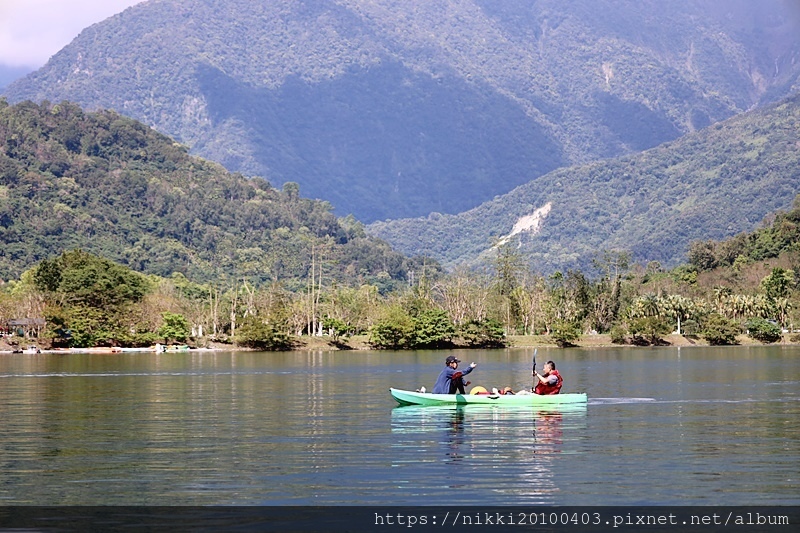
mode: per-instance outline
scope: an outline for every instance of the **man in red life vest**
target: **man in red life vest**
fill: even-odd
[[[539,374],[536,370],[533,371],[534,380],[536,384],[534,391],[536,394],[543,395],[559,394],[563,383],[563,379],[555,367],[555,363],[552,361],[547,361],[544,366],[543,374]]]

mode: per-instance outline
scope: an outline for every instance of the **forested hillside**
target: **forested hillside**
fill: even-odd
[[[88,113],[71,103],[37,105],[29,102],[11,106],[0,100],[0,281],[16,277],[41,260],[77,247],[141,271],[167,277],[177,271],[196,281],[227,281],[243,278],[258,283],[281,279],[289,285],[301,279],[304,285],[313,264],[317,276],[354,282],[370,280],[383,287],[405,277],[408,260],[381,241],[365,236],[362,225],[353,219],[337,221],[328,203],[302,198],[297,184],[288,183],[279,191],[262,179],[248,179],[228,172],[219,165],[187,154],[186,148],[142,124],[111,111]]]
[[[522,231],[510,238],[527,262],[542,273],[571,268],[587,268],[602,250],[623,250],[631,252],[636,263],[656,261],[669,268],[685,261],[692,240],[721,239],[755,228],[767,214],[789,207],[800,190],[800,94],[775,105],[747,113],[637,155],[557,170],[473,210],[456,215],[434,215],[424,218],[391,221],[369,225],[370,232],[392,243],[398,250],[429,254],[449,266],[475,263],[493,257],[493,245],[512,233],[515,222],[538,211],[542,216],[538,231]]]
[[[276,185],[296,181],[307,196],[329,200],[341,216],[352,212],[363,221],[465,211],[559,167],[627,154],[654,146],[797,90],[800,58],[798,14],[793,1],[701,0],[619,2],[615,0],[535,1],[455,0],[444,2],[389,0],[271,0],[150,0],[87,29],[40,70],[6,88],[10,102],[69,99],[89,109],[110,108],[148,124],[186,144],[194,152],[247,175],[262,175]]]
[[[711,344],[734,344],[743,332],[765,344],[783,339],[781,328],[791,329],[798,323],[800,306],[800,194],[791,211],[774,213],[762,228],[722,241],[697,241],[692,244],[691,262],[667,271],[656,262],[632,265],[628,252],[602,253],[590,271],[571,270],[544,276],[523,263],[515,245],[503,246],[491,272],[460,269],[443,275],[422,268],[412,282],[382,295],[376,285],[344,286],[331,278],[308,280],[307,291],[287,291],[280,282],[258,287],[239,279],[198,285],[177,274],[167,278],[144,276],[107,260],[76,249],[40,262],[17,279],[0,286],[0,328],[5,324],[3,317],[24,316],[44,317],[47,327],[39,331],[39,342],[64,346],[145,346],[160,342],[233,342],[260,349],[288,349],[325,334],[313,344],[341,348],[369,345],[376,348],[404,349],[505,346],[508,334],[548,336],[524,341],[567,345],[598,342],[595,332],[607,333],[613,343],[662,344],[670,332],[686,335],[689,339],[670,338],[670,342],[697,344],[699,336]],[[800,335],[790,335],[789,341],[800,342]]]
[[[690,245],[688,256],[691,265],[699,272],[705,272],[717,270],[739,272],[743,266],[760,262],[765,262],[786,255],[791,261],[790,267],[798,273],[800,257],[800,194],[795,197],[791,210],[771,214],[766,224],[751,232],[743,232],[722,241],[707,240],[695,241]],[[792,288],[800,287],[800,276],[793,283]]]

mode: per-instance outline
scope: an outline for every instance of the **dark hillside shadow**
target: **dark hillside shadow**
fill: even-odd
[[[302,196],[329,200],[341,216],[352,212],[365,223],[386,218],[426,215],[430,212],[454,213],[464,211],[566,163],[561,147],[514,102],[486,87],[467,83],[450,76],[435,78],[409,70],[396,62],[366,69],[353,68],[348,74],[329,81],[311,84],[297,78],[289,78],[284,85],[274,90],[246,86],[207,64],[198,68],[196,73],[215,127],[233,121],[252,137],[250,147],[259,163],[270,171],[264,176],[278,186],[287,181],[299,182]]]

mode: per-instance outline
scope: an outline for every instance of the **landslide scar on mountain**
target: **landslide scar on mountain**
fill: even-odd
[[[525,232],[535,235],[540,231],[542,223],[550,212],[552,207],[552,202],[548,202],[543,206],[537,209],[531,214],[519,218],[508,235],[502,237],[493,248],[500,247],[509,241],[512,236]]]

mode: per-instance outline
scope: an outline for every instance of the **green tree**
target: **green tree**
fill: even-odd
[[[59,257],[52,259],[46,259],[40,262],[38,266],[34,269],[33,276],[33,280],[36,287],[40,290],[48,292],[56,292],[59,288],[61,284],[63,264]]]
[[[717,262],[715,254],[715,250],[716,244],[712,241],[696,241],[691,243],[688,253],[688,258],[691,265],[695,267],[699,272],[711,270],[717,266]]]
[[[780,327],[767,320],[759,317],[749,319],[745,324],[745,328],[749,336],[763,343],[772,343],[776,342],[782,338],[782,335]]]
[[[660,316],[646,316],[641,318],[632,319],[629,324],[629,330],[635,339],[643,339],[650,344],[657,345],[663,342],[662,337],[672,331],[672,326],[671,322],[668,318]]]
[[[712,313],[706,318],[701,335],[706,340],[712,345],[732,345],[737,343],[736,336],[739,332],[739,328],[732,321],[717,313]]]
[[[610,334],[611,342],[615,344],[626,344],[626,329],[618,324],[614,324],[610,330]]]
[[[338,342],[343,335],[347,334],[349,327],[343,320],[331,317],[326,317],[323,321],[323,326],[324,330],[328,331],[334,342]]]
[[[412,317],[400,306],[395,304],[391,306],[384,312],[384,316],[373,325],[370,329],[370,344],[374,347],[380,349],[402,349],[410,347],[414,341],[414,323]]]
[[[794,272],[791,270],[787,270],[778,267],[773,269],[771,273],[761,281],[761,287],[770,302],[780,298],[785,298],[789,296],[792,287],[794,283]]]
[[[59,258],[43,261],[34,269],[34,283],[41,290],[59,294],[70,304],[78,304],[109,311],[126,303],[140,301],[150,288],[145,277],[111,261],[79,250],[64,252]]]
[[[121,333],[116,320],[101,309],[82,305],[74,305],[65,309],[61,316],[63,320],[61,330],[68,346],[82,348],[97,346],[113,346]],[[46,318],[55,318],[53,314]]]
[[[686,264],[684,265],[680,265],[672,270],[671,274],[676,281],[692,286],[697,284],[698,276],[698,270],[696,266],[692,264]]]
[[[465,342],[469,347],[480,348],[500,348],[506,345],[504,328],[501,323],[493,319],[486,319],[482,320],[471,320],[460,326],[457,333]]]
[[[158,329],[158,334],[168,342],[172,340],[179,342],[185,342],[189,336],[191,329],[187,319],[182,315],[169,312],[164,312],[161,314],[163,322],[162,326]]]
[[[33,285],[45,294],[47,305],[45,317],[51,323],[50,334],[57,344],[66,344],[73,347],[110,346],[129,335],[131,311],[151,288],[147,278],[111,261],[79,250],[61,253],[58,257],[42,261],[32,270]]]
[[[551,326],[550,337],[561,348],[574,346],[574,342],[580,337],[580,328],[574,322],[564,321],[558,321]]]
[[[455,327],[445,311],[438,309],[429,309],[423,311],[413,318],[414,336],[413,344],[415,348],[442,348],[452,346],[452,339],[455,334]]]
[[[235,338],[235,342],[239,345],[259,350],[268,351],[280,351],[292,349],[294,343],[284,328],[277,327],[273,324],[267,323],[258,317],[250,315],[246,317],[237,329]]]

